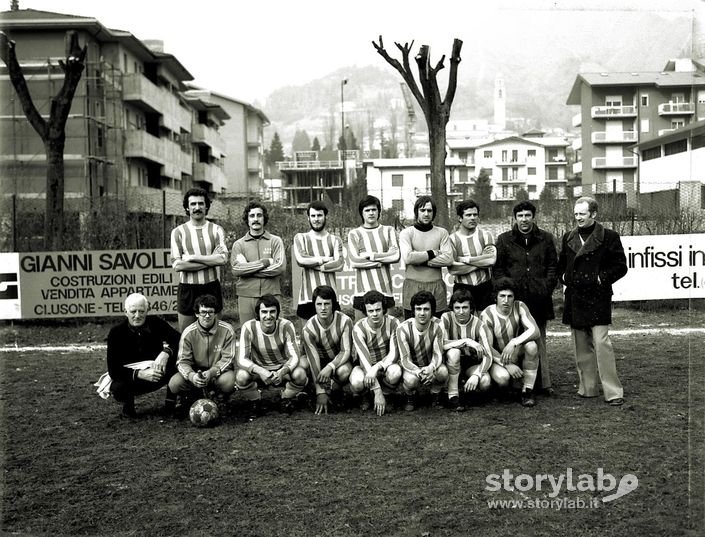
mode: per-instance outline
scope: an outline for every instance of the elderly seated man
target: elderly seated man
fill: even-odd
[[[180,336],[179,332],[161,318],[148,315],[149,305],[145,296],[135,292],[126,298],[124,304],[126,319],[111,329],[108,336],[107,355],[108,374],[111,380],[110,391],[116,401],[123,403],[122,416],[136,418],[135,401],[136,396],[156,391],[167,384],[172,375],[176,373],[176,358]],[[175,397],[167,387],[165,410],[169,411],[175,405]]]

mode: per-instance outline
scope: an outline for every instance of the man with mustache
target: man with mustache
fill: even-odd
[[[220,282],[220,267],[228,262],[228,251],[225,241],[225,234],[222,227],[206,219],[211,202],[206,191],[200,188],[192,188],[184,195],[183,206],[190,220],[174,228],[171,233],[171,248],[172,266],[179,275],[177,306],[179,328],[181,332],[196,320],[196,313],[193,308],[196,297],[208,294],[216,298],[216,313],[222,312],[222,292]]]
[[[343,250],[341,239],[325,230],[327,221],[328,207],[321,201],[317,200],[310,203],[307,209],[307,216],[310,228],[308,232],[295,235],[293,244],[295,261],[302,269],[301,285],[298,300],[297,315],[304,320],[310,319],[316,312],[313,300],[313,293],[316,288],[323,285],[331,287],[337,294],[337,289],[335,273],[341,271],[344,265]]]

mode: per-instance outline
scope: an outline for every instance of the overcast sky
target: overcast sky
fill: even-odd
[[[160,39],[164,41],[165,51],[175,55],[195,78],[196,83],[240,99],[263,104],[270,92],[282,86],[300,84],[325,75],[343,66],[376,64],[385,65],[371,45],[371,40],[382,34],[388,49],[397,41],[431,45],[432,59],[450,53],[453,37],[462,37],[464,41],[463,54],[471,53],[473,39],[496,40],[498,46],[521,46],[521,30],[514,30],[532,17],[552,18],[564,25],[568,17],[574,21],[599,11],[609,16],[614,9],[623,14],[625,10],[656,11],[675,17],[686,17],[697,6],[704,6],[702,0],[356,0],[349,2],[331,2],[327,0],[259,0],[244,2],[212,0],[20,0],[20,7],[97,18],[104,26],[129,31],[140,39]],[[3,0],[8,7],[11,0]]]

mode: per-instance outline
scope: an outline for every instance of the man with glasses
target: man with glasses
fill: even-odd
[[[235,355],[235,334],[231,325],[217,319],[216,307],[217,301],[213,295],[204,295],[197,298],[194,304],[197,317],[197,321],[188,326],[183,332],[179,345],[177,364],[178,373],[172,376],[169,382],[169,388],[175,395],[207,389],[213,389],[227,396],[233,392],[235,383],[234,363]]]

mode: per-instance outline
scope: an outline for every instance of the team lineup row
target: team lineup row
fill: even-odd
[[[536,378],[550,392],[550,370],[545,344],[546,322],[554,317],[552,294],[559,281],[565,286],[564,323],[570,325],[580,383],[578,393],[584,397],[598,397],[601,385],[604,399],[616,407],[624,402],[608,331],[611,320],[611,285],[628,272],[619,235],[596,222],[597,202],[591,198],[578,198],[574,210],[577,227],[563,236],[558,256],[552,235],[535,225],[536,207],[529,201],[514,206],[514,227],[496,238],[478,225],[479,207],[470,199],[457,204],[458,229],[451,234],[432,223],[437,209],[432,197],[420,196],[414,207],[416,222],[397,235],[393,228],[379,224],[380,201],[369,195],[358,203],[362,224],[348,233],[348,258],[356,274],[355,323],[338,309],[335,274],[343,268],[342,240],[326,231],[327,206],[313,201],[306,212],[310,231],[294,236],[293,251],[302,276],[296,314],[305,321],[300,352],[295,342],[293,324],[279,317],[281,291],[280,276],[286,267],[282,239],[266,231],[267,208],[255,201],[242,212],[249,231],[227,251],[222,227],[205,219],[210,202],[206,193],[196,188],[186,193],[183,204],[190,220],[171,231],[172,266],[180,275],[178,301],[179,327],[182,333],[176,358],[175,346],[163,347],[153,369],[133,370],[125,361],[131,353],[123,347],[119,360],[108,345],[108,363],[113,395],[125,403],[123,412],[134,415],[134,396],[164,384],[170,358],[179,370],[168,379],[167,406],[172,405],[178,392],[215,385],[227,394],[237,388],[251,401],[259,400],[258,384],[282,386],[283,410],[291,411],[293,399],[308,385],[316,394],[316,414],[327,412],[331,387],[347,385],[353,394],[370,388],[378,415],[384,413],[386,393],[399,387],[409,397],[406,408],[414,408],[413,396],[419,385],[428,385],[434,396],[447,387],[450,408],[460,409],[459,378],[462,371],[467,377],[463,391],[487,390],[491,385],[508,386],[513,378],[522,385],[522,404],[533,407]],[[222,307],[218,268],[229,262],[235,275],[241,328],[239,352],[236,357],[233,328],[216,318]],[[402,299],[405,321],[400,323],[385,311],[394,304],[390,266],[401,259],[405,267]],[[127,320],[121,326],[122,337],[143,331],[133,321],[126,301]],[[442,267],[456,277],[449,309]],[[230,333],[231,351],[224,350],[216,332]],[[194,341],[203,347],[206,342],[205,359],[194,360]],[[147,318],[145,304],[135,307],[132,316]]]

